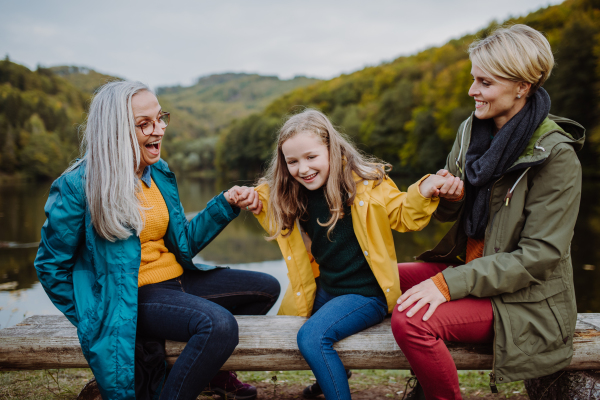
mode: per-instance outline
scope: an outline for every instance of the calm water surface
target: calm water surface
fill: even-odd
[[[0,328],[11,326],[34,314],[59,314],[39,284],[33,265],[40,236],[40,230],[45,220],[43,209],[51,183],[23,183],[0,186]],[[233,268],[260,271],[274,275],[281,282],[283,294],[288,283],[286,267],[276,244],[264,241],[264,231],[250,213],[242,212],[218,237],[197,256],[202,262],[217,265],[227,265]],[[575,283],[579,312],[600,312],[600,203],[596,200],[600,189],[600,182],[585,182],[580,212],[572,245]],[[421,232],[400,234],[394,231],[395,243],[399,262],[412,261],[414,256],[425,250],[432,248],[441,238],[451,225],[433,222]],[[205,180],[179,179],[179,189],[182,203],[187,213],[201,210],[214,195],[232,186]],[[404,179],[394,179],[403,190],[412,182]],[[277,303],[271,312],[276,314]]]

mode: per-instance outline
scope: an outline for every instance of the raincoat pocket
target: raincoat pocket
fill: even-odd
[[[528,356],[555,350],[565,345],[564,338],[568,336],[564,321],[555,303],[555,297],[560,296],[566,288],[561,278],[548,281],[541,285],[532,286],[513,293],[500,295],[509,318],[513,343]]]

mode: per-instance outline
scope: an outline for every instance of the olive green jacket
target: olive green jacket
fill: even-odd
[[[548,375],[569,365],[573,352],[573,335],[577,317],[570,247],[580,202],[582,173],[580,163],[575,152],[583,147],[585,129],[574,121],[549,115],[536,130],[528,146],[521,156],[491,188],[490,214],[486,231],[483,256],[464,265],[467,237],[461,224],[464,201],[452,202],[442,199],[434,217],[442,221],[457,221],[448,233],[435,248],[420,255],[418,259],[427,261],[446,262],[454,266],[443,271],[452,301],[470,295],[477,297],[490,297],[493,305],[495,338],[493,348],[494,354],[490,385],[495,388],[495,380],[502,383]],[[464,180],[464,165],[470,141],[472,116],[461,124],[454,146],[447,159],[446,170]]]

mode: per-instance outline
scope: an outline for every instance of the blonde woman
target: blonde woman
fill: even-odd
[[[141,399],[159,397],[163,399],[195,399],[211,381],[211,389],[230,399],[249,400],[256,398],[256,388],[239,382],[233,373],[219,370],[238,344],[238,326],[232,314],[266,314],[279,296],[279,284],[275,278],[258,272],[224,269],[193,263],[192,258],[238,215],[241,207],[253,210],[259,201],[253,189],[236,187],[214,197],[200,213],[188,222],[180,203],[175,177],[160,156],[169,118],[150,89],[141,83],[122,81],[109,83],[100,88],[91,103],[84,139],[84,156],[53,183],[45,209],[47,218],[35,264],[39,279],[51,300],[76,328],[83,352],[94,374],[103,399]],[[164,356],[160,359],[161,342],[165,339],[188,342],[165,380]],[[154,346],[143,346],[143,338],[153,339]]]
[[[456,221],[455,225],[435,248],[418,257],[425,263],[398,264],[402,292],[392,318],[392,330],[399,345],[415,372],[419,385],[410,394],[410,398],[461,399],[456,367],[443,341],[491,343],[494,352],[490,386],[495,392],[496,384],[548,375],[563,368],[571,361],[576,314],[570,248],[581,195],[581,168],[576,153],[583,145],[584,129],[574,121],[550,115],[550,96],[541,86],[550,75],[554,63],[550,45],[541,33],[525,25],[499,29],[486,38],[473,43],[470,48],[473,82],[468,94],[475,100],[475,113],[462,123],[445,168],[437,173],[443,176],[451,174],[464,180],[464,190],[440,188],[441,203],[434,216],[442,221]]]

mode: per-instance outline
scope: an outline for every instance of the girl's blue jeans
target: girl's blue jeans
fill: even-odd
[[[258,272],[227,269],[216,269],[208,271],[185,271],[180,277],[161,282],[140,287],[138,291],[138,312],[137,335],[153,338],[187,342],[166,380],[160,399],[196,399],[232,353],[238,343],[238,325],[233,315],[265,315],[279,297],[280,287],[278,281],[270,275]]]
[[[381,322],[387,314],[387,303],[384,296],[374,297],[368,297],[352,294],[335,296],[325,292],[322,288],[318,287],[313,310],[313,314],[298,332],[297,341],[300,350],[315,376],[327,400],[351,400],[351,395],[345,368],[337,353],[333,348],[333,344],[349,336]]]

